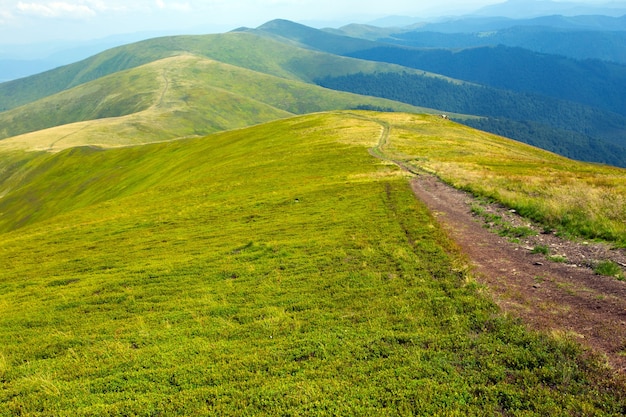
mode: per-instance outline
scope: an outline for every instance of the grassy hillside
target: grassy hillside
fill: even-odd
[[[0,114],[0,138],[12,137],[0,142],[0,149],[24,149],[57,150],[80,145],[116,146],[168,140],[182,137],[203,135],[214,132],[247,126],[293,115],[333,109],[345,109],[362,107],[388,109],[400,111],[430,111],[388,100],[334,91],[298,81],[276,77],[196,56],[181,55],[160,60],[129,70],[116,73]]]
[[[447,112],[478,115],[487,117],[476,126],[579,159],[624,166],[626,117],[597,108],[526,92],[529,84],[541,87],[538,91],[548,94],[543,87],[559,90],[557,96],[572,99],[571,92],[586,96],[586,102],[607,109],[623,109],[622,89],[623,67],[605,64],[583,65],[570,60],[552,58],[536,61],[517,53],[509,54],[513,49],[487,48],[487,58],[476,51],[442,56],[449,70],[452,57],[462,61],[454,68],[484,68],[484,62],[495,61],[490,54],[502,49],[508,52],[499,61],[515,67],[504,70],[479,70],[479,75],[498,78],[498,85],[525,90],[521,93],[479,86],[423,71],[427,61],[441,62],[442,52],[410,50],[389,45],[377,48],[376,43],[331,34],[285,21],[273,21],[256,30],[245,30],[218,35],[163,37],[115,48],[78,63],[21,80],[0,84],[0,102],[3,109],[15,111],[5,113],[2,125],[14,135],[32,131],[34,127],[44,128],[94,117],[119,116],[146,109],[159,91],[163,80],[158,76],[136,78],[137,83],[118,95],[108,95],[108,91],[118,91],[112,81],[100,77],[171,57],[191,54],[286,79],[320,84],[330,88],[402,101],[413,105],[439,109]],[[318,50],[342,53],[356,51],[368,59],[385,60],[419,67],[419,70],[390,64],[341,57]],[[81,125],[52,132],[50,144],[61,138],[74,144],[74,133],[85,127]],[[196,121],[180,130],[202,135],[214,130],[195,129],[208,123],[204,119],[187,115]],[[144,124],[134,119],[122,128],[134,136],[143,136]],[[59,96],[50,95],[65,91],[65,102],[78,94],[83,99],[69,102],[70,106],[57,108]],[[513,76],[517,69],[531,67],[540,67],[529,80],[528,74]],[[182,136],[155,130],[149,136],[158,140]],[[559,75],[550,82],[544,75],[547,67]],[[89,132],[95,137],[108,139],[117,127],[103,134]],[[365,104],[366,108],[388,109],[396,107]],[[30,108],[18,107],[30,103],[40,108],[31,113]],[[35,138],[18,138],[21,147]],[[86,89],[86,83],[92,80],[98,83]],[[136,92],[136,97],[129,97],[126,92]],[[70,93],[67,88],[83,87]],[[126,143],[114,137],[113,143]],[[228,125],[233,119],[216,124]],[[131,80],[118,84],[128,86]],[[503,80],[500,74],[508,74]]]
[[[527,217],[542,223],[548,228],[555,228],[566,234],[611,241],[620,246],[626,246],[626,169],[578,162],[536,148],[432,116],[389,114],[375,117],[383,123],[393,126],[385,151],[389,157],[434,173],[457,188],[462,188],[503,203]]]
[[[244,31],[212,35],[190,36],[180,36],[157,38],[114,48],[79,62],[27,78],[0,84],[0,111],[6,111],[114,73],[133,68],[159,60],[183,54],[196,55],[236,66],[287,79],[309,82],[316,78],[326,76],[337,76],[360,71],[367,73],[379,71],[399,71],[400,67],[388,64],[357,60],[302,48],[293,44]]]
[[[597,363],[583,357],[568,339],[536,335],[502,316],[471,279],[464,262],[423,205],[416,201],[401,170],[370,155],[367,149],[387,140],[386,126],[391,126],[391,141],[427,138],[408,128],[427,127],[437,119],[414,120],[363,112],[353,115],[324,113],[289,119],[197,139],[108,150],[81,148],[41,156],[27,181],[46,216],[13,232],[0,233],[0,415],[236,415],[247,414],[370,415],[464,415],[507,414],[550,415],[617,415],[624,412],[626,394]]]
[[[148,108],[159,99],[158,93],[162,88],[162,81],[158,76],[157,70],[153,69],[145,72],[135,71],[130,71],[114,76],[105,77],[82,86],[43,99],[30,104],[0,114],[0,138],[4,138],[59,125],[80,121],[128,115]]]

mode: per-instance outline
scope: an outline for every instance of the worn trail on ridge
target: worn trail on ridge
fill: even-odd
[[[521,318],[531,328],[565,337],[573,338],[596,353],[604,356],[609,364],[619,373],[626,374],[626,284],[613,278],[597,275],[590,269],[546,260],[542,254],[532,254],[529,250],[490,231],[472,214],[471,208],[475,198],[444,183],[435,177],[388,155],[384,149],[391,139],[391,126],[383,121],[369,119],[380,124],[382,129],[378,144],[369,151],[372,155],[394,163],[416,176],[410,181],[414,194],[426,205],[450,236],[470,259],[478,282],[486,286],[494,300],[505,312]]]

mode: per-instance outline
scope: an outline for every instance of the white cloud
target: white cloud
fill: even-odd
[[[79,19],[96,16],[96,12],[90,7],[84,4],[74,4],[66,2],[49,2],[45,3],[27,2],[19,1],[16,7],[18,11],[24,14],[29,15],[48,18],[70,18]]]
[[[190,4],[188,3],[174,3],[172,4],[171,5],[172,9],[179,11],[187,12],[192,11],[192,8]]]
[[[14,16],[9,11],[1,10],[0,11],[0,24],[5,24],[14,19]]]
[[[156,0],[156,4],[159,9],[166,10],[166,9],[171,10],[183,12],[188,12],[192,10],[192,9],[191,5],[187,2],[171,2],[167,3],[163,0]]]

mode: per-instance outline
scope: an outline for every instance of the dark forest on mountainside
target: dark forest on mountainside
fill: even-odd
[[[344,76],[319,78],[315,82],[324,87],[360,94],[382,97],[415,105],[441,109],[448,112],[485,116],[480,119],[461,120],[465,124],[527,143],[579,160],[605,163],[626,167],[626,147],[619,142],[620,134],[613,136],[613,132],[623,132],[626,128],[626,117],[579,104],[530,93],[519,93],[476,85],[455,83],[442,78],[419,76],[405,72],[401,73],[352,74]]]

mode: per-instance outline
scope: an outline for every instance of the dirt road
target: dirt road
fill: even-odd
[[[504,311],[519,317],[531,327],[542,331],[557,332],[576,338],[580,343],[605,356],[609,364],[619,373],[626,374],[626,283],[615,278],[596,275],[589,266],[595,259],[609,258],[623,264],[626,260],[626,253],[622,250],[614,250],[607,246],[585,242],[575,243],[538,231],[537,236],[522,238],[519,243],[515,243],[494,233],[485,227],[485,221],[471,212],[477,203],[470,195],[444,184],[435,177],[424,174],[412,179],[412,187],[416,196],[428,206],[449,233],[473,262],[478,281],[488,287],[495,300]],[[525,220],[502,207],[491,205],[486,210],[496,211],[509,221],[528,224]],[[550,249],[551,253],[558,254],[558,262],[548,260],[545,254],[531,254],[531,249],[539,244]]]

